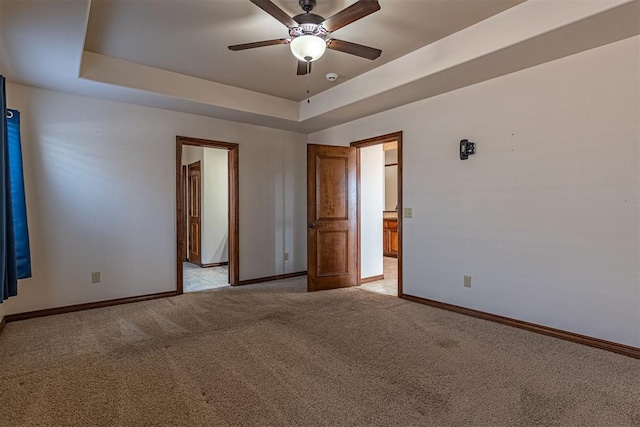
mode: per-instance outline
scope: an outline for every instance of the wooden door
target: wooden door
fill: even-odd
[[[308,204],[307,208],[308,224],[307,232],[308,252],[308,291],[313,291],[357,286],[357,204],[356,181],[356,149],[352,147],[343,147],[316,145],[309,144],[307,148],[307,178]]]
[[[188,252],[189,262],[200,265],[201,263],[201,173],[201,165],[199,161],[188,165],[188,221]]]
[[[188,242],[188,227],[189,229],[187,198],[188,200],[188,166],[184,165],[185,166],[181,166],[181,179],[179,183],[183,195],[182,202],[178,201],[182,206],[181,213],[182,211],[182,227],[180,227],[181,238],[183,242]],[[183,262],[189,261],[188,250],[186,243],[185,245],[181,245],[181,251],[180,255]]]

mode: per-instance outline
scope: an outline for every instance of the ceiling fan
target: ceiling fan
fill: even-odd
[[[230,50],[235,51],[282,44],[289,44],[293,54],[298,60],[297,75],[304,75],[310,72],[311,63],[321,57],[327,48],[372,60],[378,58],[383,51],[374,48],[329,37],[331,33],[379,10],[380,6],[378,0],[360,0],[327,19],[311,12],[316,5],[316,0],[299,0],[299,4],[305,13],[291,17],[270,0],[249,0],[283,24],[289,29],[289,38],[275,39],[229,46]]]

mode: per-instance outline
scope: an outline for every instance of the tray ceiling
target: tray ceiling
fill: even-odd
[[[226,45],[287,36],[285,27],[247,0],[28,0],[0,0],[0,72],[12,83],[142,105],[304,133],[310,133],[521,70],[640,34],[640,0],[557,1],[541,0],[380,0],[382,10],[335,32],[335,37],[381,48],[384,54],[374,62],[332,51],[315,63],[311,79],[311,103],[306,103],[306,78],[295,74],[295,62],[287,46],[275,46],[250,51],[230,52]],[[356,0],[319,0],[317,12],[326,18]],[[291,15],[298,13],[297,0],[273,0]],[[323,75],[330,71],[342,75],[336,84],[327,83]]]
[[[247,0],[189,0],[185,1],[169,0],[94,0],[91,4],[85,47],[89,51],[165,70],[296,101],[304,100],[308,83],[312,94],[318,93],[481,21],[520,3],[525,0],[380,0],[381,10],[333,33],[334,37],[382,49],[382,57],[372,61],[334,51],[328,51],[323,58],[313,64],[310,80],[303,76],[296,76],[296,62],[287,45],[273,46],[238,52],[228,51],[227,45],[270,39],[288,37],[287,28]],[[319,0],[314,12],[326,18],[355,2],[355,0]],[[302,12],[296,0],[273,0],[276,4],[292,16]],[[336,83],[329,83],[324,76],[329,72],[337,73],[340,77]]]

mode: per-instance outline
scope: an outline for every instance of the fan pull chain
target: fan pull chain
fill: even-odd
[[[307,61],[307,103],[310,103],[310,61]]]

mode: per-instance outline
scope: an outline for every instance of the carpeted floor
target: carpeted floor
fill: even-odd
[[[303,425],[308,426],[640,426],[640,361],[517,329],[358,289],[306,293],[304,279],[293,279],[272,284],[220,289],[158,300],[11,323],[0,336],[0,426],[46,425],[59,426],[133,425],[200,426],[248,425],[263,426]]]

